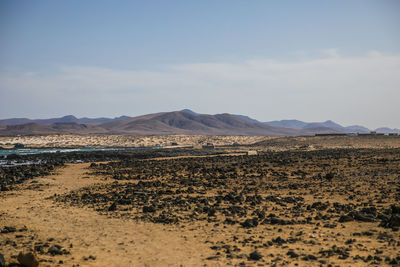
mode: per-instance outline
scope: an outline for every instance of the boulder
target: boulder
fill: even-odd
[[[20,252],[18,256],[17,257],[18,262],[22,265],[26,267],[38,267],[39,265],[39,260],[35,253],[33,252],[28,252],[26,253]]]

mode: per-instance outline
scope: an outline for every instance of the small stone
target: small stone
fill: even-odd
[[[143,209],[142,210],[144,213],[149,212],[155,212],[156,211],[154,207],[152,206],[143,206]]]
[[[400,227],[400,215],[396,214],[394,216],[393,214],[389,221],[389,227],[393,228],[394,227]]]
[[[290,256],[292,258],[297,258],[300,256],[298,254],[293,251],[288,251],[286,255]]]
[[[253,251],[255,252],[250,253],[249,258],[250,260],[254,260],[257,261],[261,259],[262,257],[262,255],[257,251]]]
[[[61,255],[63,254],[62,247],[58,245],[54,245],[52,246],[48,249],[48,253],[54,256],[55,255]]]
[[[108,211],[115,211],[117,207],[116,202],[112,203],[112,204],[108,209]]]
[[[325,177],[328,181],[330,181],[334,178],[335,174],[336,173],[330,172],[326,174]]]
[[[250,228],[255,227],[258,225],[258,220],[256,217],[251,219],[246,219],[242,224],[241,222],[242,227],[246,228]]]
[[[345,222],[354,221],[354,218],[352,216],[348,215],[343,215],[339,218],[339,222],[342,222],[340,223]]]
[[[391,205],[392,214],[400,214],[400,205],[393,205],[395,204]]]
[[[361,212],[354,212],[353,215],[354,219],[358,221],[365,222],[373,222],[375,221],[373,215]]]
[[[5,259],[3,255],[1,253],[0,255],[0,267],[5,267],[6,266],[5,261]]]
[[[318,260],[316,259],[318,258],[313,255],[306,255],[301,259],[303,260],[307,260],[305,261],[312,260]]]
[[[4,226],[3,230],[1,230],[1,233],[11,233],[16,232],[16,228],[12,226]]]

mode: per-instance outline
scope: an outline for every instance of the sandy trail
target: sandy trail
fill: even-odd
[[[36,179],[40,184],[49,184],[39,189],[14,191],[0,196],[0,229],[6,226],[27,227],[28,231],[23,233],[24,236],[19,238],[16,247],[8,246],[0,250],[9,262],[11,257],[28,246],[32,246],[37,241],[45,241],[52,237],[60,245],[69,250],[71,254],[59,256],[39,255],[40,260],[50,261],[51,266],[57,265],[61,259],[66,267],[77,263],[81,266],[198,266],[206,256],[209,249],[207,245],[190,238],[183,236],[178,226],[167,226],[108,217],[89,209],[59,205],[47,198],[56,194],[62,194],[98,182],[106,182],[97,177],[86,175],[88,164],[68,164],[65,168],[61,169],[58,174]],[[0,234],[1,243],[7,238],[15,238],[15,234]],[[94,256],[95,260],[88,258]]]

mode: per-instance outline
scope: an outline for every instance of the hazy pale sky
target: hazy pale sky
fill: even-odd
[[[0,118],[22,117],[35,118],[47,118],[72,114],[78,117],[111,117],[123,115],[134,116],[149,113],[189,108],[200,113],[231,113],[247,115],[262,121],[286,119],[297,119],[305,121],[318,121],[333,120],[345,126],[357,124],[372,128],[384,126],[400,128],[400,1],[377,0],[373,1],[255,1],[232,0],[206,1],[89,1],[28,1],[0,0]]]

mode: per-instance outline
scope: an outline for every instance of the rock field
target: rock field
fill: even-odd
[[[38,263],[42,266],[150,266],[385,266],[400,266],[400,148],[388,147],[349,148],[341,143],[332,149],[333,140],[327,138],[327,147],[317,147],[324,142],[288,138],[279,142],[293,145],[293,149],[269,149],[271,140],[243,147],[236,151],[232,147],[207,150],[186,149],[156,150],[144,150],[140,152],[111,152],[103,157],[91,152],[63,155],[57,160],[58,155],[39,155],[42,164],[0,168],[0,265],[14,266]],[[249,156],[239,151],[258,150],[258,155]],[[25,160],[35,160],[35,156],[29,155]],[[86,163],[70,163],[78,160]]]

